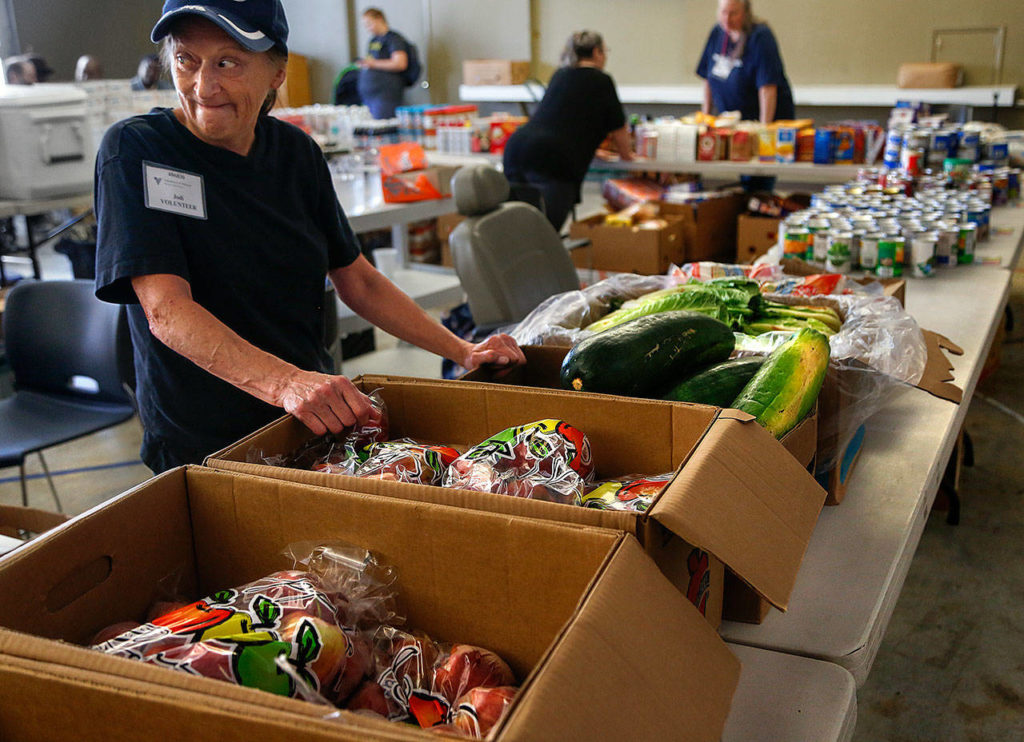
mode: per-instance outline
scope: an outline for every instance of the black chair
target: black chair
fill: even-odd
[[[15,388],[13,396],[0,401],[0,467],[19,466],[23,505],[28,501],[24,461],[28,453],[38,454],[59,511],[63,509],[41,450],[114,426],[132,417],[134,411],[119,374],[118,347],[127,328],[121,317],[121,306],[102,302],[95,297],[93,282],[86,280],[52,281],[20,281],[8,294],[3,322],[7,358],[13,372]]]

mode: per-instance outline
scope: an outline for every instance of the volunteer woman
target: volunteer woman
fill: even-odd
[[[775,37],[767,25],[754,19],[751,13],[750,0],[718,0],[718,24],[712,29],[696,72],[705,82],[702,109],[705,113],[720,113],[737,110],[741,112],[743,119],[769,123],[778,119],[793,119],[795,115],[792,94]]]
[[[539,189],[544,197],[546,215],[557,230],[561,229],[574,204],[580,201],[580,187],[597,148],[610,132],[622,160],[633,160],[625,116],[611,77],[604,72],[608,51],[600,34],[592,31],[578,31],[569,38],[562,57],[562,66],[552,76],[544,96],[529,121],[511,136],[504,151],[504,171],[510,182],[525,182]]]
[[[285,76],[288,27],[280,0],[207,0],[201,5],[185,0],[167,0],[151,38],[163,42],[163,55],[178,92],[179,106],[129,118],[108,129],[97,157],[95,198],[98,223],[97,296],[127,305],[136,366],[139,409],[144,429],[142,459],[155,471],[196,461],[275,418],[283,407],[316,433],[335,432],[373,417],[369,400],[346,378],[326,373],[331,364],[322,342],[324,275],[329,275],[339,295],[354,311],[392,334],[472,368],[484,363],[511,364],[525,360],[512,339],[501,335],[474,346],[450,334],[361,257],[358,245],[338,203],[324,158],[313,141],[295,127],[266,115]]]

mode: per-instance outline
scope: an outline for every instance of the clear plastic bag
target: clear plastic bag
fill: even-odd
[[[768,296],[775,301],[812,305],[823,304],[837,308],[844,320],[839,332],[830,338],[830,359],[824,387],[834,406],[820,411],[818,422],[819,433],[818,472],[825,473],[834,467],[839,454],[853,438],[860,426],[878,410],[889,404],[921,380],[927,360],[927,346],[917,321],[905,311],[897,299],[868,292],[864,294],[793,298],[775,295]],[[745,338],[738,342],[737,349],[742,354],[753,352],[770,352],[787,337],[788,333],[767,333],[754,338]]]
[[[650,507],[654,499],[675,475],[674,471],[669,473],[648,476],[635,474],[595,483],[591,489],[583,496],[581,504],[586,507],[603,510],[614,510],[632,512],[646,512]]]
[[[367,458],[353,472],[354,476],[425,485],[440,485],[451,463],[459,456],[459,452],[451,447],[419,443],[411,439],[406,438],[398,440],[372,443],[366,449]]]
[[[590,444],[585,434],[562,420],[546,419],[505,430],[474,446],[452,463],[444,479],[444,486],[577,505],[595,471]]]
[[[670,287],[674,283],[666,276],[641,276],[633,274],[616,274],[581,290],[561,293],[546,299],[518,324],[506,331],[521,345],[548,345],[571,346],[590,333],[582,329],[625,302],[651,292]]]
[[[365,550],[339,543],[295,545],[288,549],[296,566],[176,608],[92,647],[100,651],[283,695],[336,703],[348,696],[371,670],[368,644],[359,633],[382,622],[397,623],[401,620],[394,607],[394,572]]]

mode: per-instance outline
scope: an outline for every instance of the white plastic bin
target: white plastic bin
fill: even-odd
[[[70,85],[42,84],[28,86],[0,86],[0,198],[18,200],[53,198],[87,192],[92,187],[95,146],[86,122],[86,94]]]

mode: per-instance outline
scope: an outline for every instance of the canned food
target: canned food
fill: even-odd
[[[922,278],[931,276],[934,267],[938,236],[936,232],[920,232],[913,236],[911,244],[911,260],[912,276]]]
[[[900,165],[901,152],[903,144],[904,132],[902,128],[894,127],[888,130],[884,149],[883,162],[884,167],[891,169],[897,169]]]
[[[977,238],[977,229],[975,223],[968,223],[966,224],[961,224],[959,228],[958,255],[957,264],[969,264],[974,262],[974,256]]]
[[[943,223],[937,230],[938,238],[936,248],[936,258],[935,262],[937,267],[954,267],[958,261],[958,247],[960,232],[959,226],[955,224]]]
[[[897,247],[896,241],[903,239],[887,235],[878,240],[877,245],[877,265],[875,271],[878,276],[882,278],[888,278],[895,277],[897,268],[902,272],[901,267],[896,261]]]
[[[835,230],[829,233],[827,253],[826,268],[829,272],[838,273],[848,273],[850,269],[851,243],[854,234],[850,231]]]
[[[828,247],[828,235],[830,227],[830,220],[822,215],[809,220],[807,227],[810,234],[808,249],[806,259],[824,262],[826,259]]]
[[[783,250],[785,257],[805,259],[810,242],[811,232],[805,227],[788,227],[784,233]]]
[[[866,234],[861,238],[860,243],[859,266],[864,270],[870,272],[874,272],[878,264],[878,251],[879,241],[882,237],[882,234],[877,232],[871,232]]]
[[[986,241],[989,237],[991,208],[981,200],[969,202],[967,209],[966,216],[967,222],[975,224],[976,228],[976,241]]]

